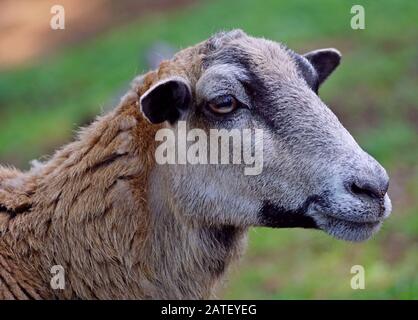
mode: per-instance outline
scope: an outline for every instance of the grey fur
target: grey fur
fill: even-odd
[[[317,59],[316,63],[328,63],[330,54],[334,64],[323,69],[332,72],[339,63],[339,51],[332,49],[312,52],[303,57],[280,44],[269,40],[250,37],[240,30],[217,34],[199,47],[203,58],[202,70],[194,84],[194,102],[183,116],[190,128],[202,128],[208,132],[210,128],[260,128],[264,130],[264,170],[260,176],[243,176],[240,166],[188,165],[173,165],[158,169],[164,174],[166,190],[157,197],[168,197],[166,210],[201,223],[213,225],[231,225],[245,228],[256,225],[269,225],[263,215],[263,209],[267,203],[277,209],[277,214],[295,212],[314,221],[317,227],[338,238],[354,241],[365,240],[378,230],[383,220],[391,211],[390,201],[386,193],[388,177],[384,169],[370,156],[362,150],[332,112],[321,100],[307,80],[298,60],[303,59],[303,64],[309,64],[310,57],[325,53],[325,57]],[[205,111],[205,102],[225,93],[233,95],[246,106],[222,120],[212,118]],[[380,199],[374,199],[365,193],[355,195],[349,187],[357,181],[374,186],[375,193],[382,193]],[[323,65],[309,65],[309,70],[317,70]],[[330,74],[321,74],[318,85]],[[176,59],[182,59],[179,53]]]

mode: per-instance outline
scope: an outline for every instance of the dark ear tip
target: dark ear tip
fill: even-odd
[[[328,52],[333,55],[337,56],[341,58],[342,56],[341,52],[338,49],[334,48],[325,48],[327,49],[323,49],[323,50]]]
[[[338,50],[334,48],[326,48],[324,49],[320,49],[309,52],[308,53],[304,55],[308,60],[312,59],[316,57],[326,57],[333,60],[334,61],[338,62],[341,60],[342,56],[341,52]]]
[[[337,64],[339,64],[341,60],[342,56],[341,52],[338,50],[334,48],[327,48],[329,49],[324,49],[324,50],[331,60],[332,59]]]
[[[309,52],[304,55],[305,58],[309,60],[317,72],[318,76],[319,85],[331,74],[340,63],[342,55],[339,50],[332,48],[326,48],[324,49],[320,49]]]

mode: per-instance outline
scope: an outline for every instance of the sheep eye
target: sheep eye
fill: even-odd
[[[208,104],[210,109],[214,112],[220,114],[226,114],[231,112],[238,108],[238,102],[233,96],[229,95],[225,95],[217,98],[213,100]]]

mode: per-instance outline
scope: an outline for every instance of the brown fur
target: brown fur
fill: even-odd
[[[196,70],[183,68],[187,61],[200,60],[195,48],[183,51],[174,61],[163,62],[158,71],[149,73],[138,81],[113,112],[97,119],[93,124],[81,131],[76,141],[67,145],[57,152],[49,161],[24,173],[12,168],[0,167],[0,298],[6,299],[75,298],[93,299],[126,298],[206,298],[211,296],[214,288],[224,270],[224,266],[239,254],[240,248],[223,248],[210,230],[197,225],[183,225],[173,216],[167,226],[158,226],[159,222],[150,213],[147,203],[147,181],[149,172],[154,165],[154,135],[159,126],[149,124],[140,113],[137,100],[153,83],[170,75],[187,75],[191,82],[199,76],[189,73],[199,72],[199,63],[195,63]],[[65,272],[65,290],[51,290],[50,281],[53,276],[50,272],[52,265],[63,265]],[[245,230],[237,230],[233,232],[243,237]],[[219,251],[219,259],[212,254],[213,249]]]
[[[316,67],[305,58],[275,42],[250,37],[239,30],[221,33],[198,45],[179,52],[172,60],[163,62],[158,69],[135,79],[130,90],[115,110],[100,118],[80,133],[76,141],[62,148],[48,161],[24,173],[14,169],[0,167],[0,298],[10,299],[43,298],[94,299],[211,298],[229,265],[239,257],[244,247],[247,229],[252,226],[287,227],[316,227],[340,239],[355,241],[366,240],[374,234],[391,211],[390,199],[387,194],[388,177],[384,169],[372,158],[363,151],[316,94],[319,84],[338,66],[340,55],[336,50],[326,49],[309,53],[307,57],[314,57]],[[252,176],[242,175],[242,166],[155,165],[156,131],[164,126],[176,126],[173,115],[187,119],[190,126],[210,131],[211,126],[264,128],[263,143],[268,149],[263,158],[263,174]],[[228,121],[216,121],[208,108],[213,98],[232,94],[246,106],[236,110],[236,116]],[[65,290],[51,289],[51,267],[61,265],[65,272]],[[171,80],[170,90],[182,89],[168,99],[161,87]],[[193,100],[184,113],[166,109],[186,107],[187,99]],[[346,186],[357,186],[356,193]]]

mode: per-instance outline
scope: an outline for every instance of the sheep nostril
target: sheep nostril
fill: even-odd
[[[361,185],[355,182],[350,185],[350,191],[354,194],[358,196],[363,196],[374,199],[378,199],[380,200],[384,198],[385,192],[384,192],[380,189],[375,187],[370,184],[363,184]]]

